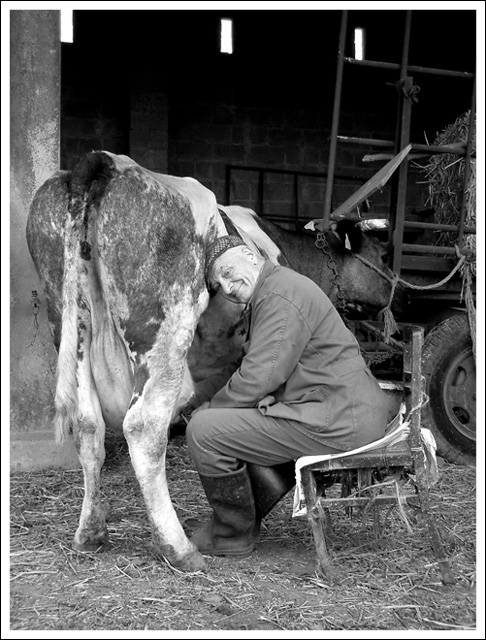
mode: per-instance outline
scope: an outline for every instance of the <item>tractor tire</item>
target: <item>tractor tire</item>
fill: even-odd
[[[431,430],[437,443],[437,454],[449,462],[462,465],[474,465],[476,460],[476,367],[468,319],[466,313],[459,313],[451,316],[441,322],[428,333],[424,342],[422,364],[422,372],[426,380],[425,391],[429,399],[422,411],[422,426]]]

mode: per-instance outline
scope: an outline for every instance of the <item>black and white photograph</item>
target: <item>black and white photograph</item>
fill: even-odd
[[[484,2],[2,2],[2,604],[2,638],[291,637],[484,638],[484,359]]]

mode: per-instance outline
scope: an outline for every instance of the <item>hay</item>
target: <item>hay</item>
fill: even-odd
[[[476,227],[476,118],[473,119],[471,135],[471,154],[468,179],[465,186],[466,158],[452,154],[437,154],[431,157],[430,163],[424,168],[427,174],[429,195],[428,202],[434,209],[435,222],[442,224],[459,225],[464,191],[465,188],[465,227]],[[464,234],[463,247],[472,253],[460,270],[463,284],[462,297],[466,305],[473,347],[473,354],[476,355],[476,311],[473,291],[476,277],[476,234]],[[468,111],[445,129],[434,141],[435,145],[461,144],[467,146],[472,111]],[[447,231],[438,231],[433,242],[436,246],[453,246],[457,241],[457,232]]]
[[[427,204],[432,206],[435,211],[435,222],[442,224],[459,225],[464,183],[464,177],[466,164],[465,158],[454,154],[437,154],[432,156],[428,165],[424,167],[428,181],[428,190],[429,194]],[[472,227],[476,225],[476,164],[475,160],[476,140],[476,120],[474,118],[471,145],[470,172],[466,192],[465,204],[466,210],[465,224]],[[445,129],[434,141],[433,145],[467,144],[470,118],[470,110]],[[442,231],[437,233],[434,243],[437,246],[453,246],[457,235],[454,231]],[[472,234],[465,234],[465,247],[476,253],[476,236]]]
[[[425,523],[412,509],[408,515],[415,533],[411,536],[396,511],[386,514],[386,525],[379,540],[374,540],[373,523],[346,517],[342,510],[332,510],[336,541],[332,547],[336,575],[332,587],[315,572],[315,548],[306,518],[292,518],[292,493],[275,508],[263,524],[260,546],[249,559],[208,558],[208,571],[185,574],[156,559],[150,549],[150,529],[141,493],[123,443],[111,443],[111,452],[116,454],[103,472],[103,490],[111,542],[103,553],[78,553],[69,546],[78,521],[83,495],[83,479],[81,470],[15,474],[11,478],[11,630],[237,630],[280,631],[352,629],[473,630],[475,623],[475,468],[444,464],[439,483],[432,488],[436,517],[458,584],[446,587],[441,584],[439,571],[431,553]],[[198,476],[191,462],[183,435],[169,441],[167,474],[171,495],[180,520],[210,513]]]

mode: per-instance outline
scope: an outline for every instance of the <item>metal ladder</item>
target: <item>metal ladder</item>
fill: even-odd
[[[411,151],[426,152],[431,154],[442,153],[451,153],[465,157],[464,183],[459,225],[450,225],[410,221],[405,221],[406,194],[408,171],[408,157],[401,163],[392,179],[391,206],[389,225],[389,250],[393,257],[392,269],[395,273],[401,274],[403,253],[409,250],[417,251],[427,254],[443,254],[450,257],[456,257],[456,248],[404,243],[403,239],[405,227],[451,231],[457,232],[457,246],[463,251],[464,233],[476,233],[475,228],[465,228],[466,206],[466,188],[469,178],[472,147],[472,134],[475,117],[475,75],[471,73],[408,65],[408,59],[411,27],[412,11],[406,11],[404,39],[401,63],[378,62],[345,57],[345,46],[347,30],[347,11],[343,10],[339,40],[336,81],[333,110],[328,168],[323,217],[323,227],[327,229],[332,219],[332,199],[337,147],[338,142],[377,147],[390,150],[390,158],[396,155],[410,143],[410,134],[413,100],[415,89],[413,79],[409,74],[413,72],[469,79],[473,79],[469,133],[466,145],[451,145],[443,146],[419,144],[412,144]],[[338,136],[344,68],[345,63],[359,66],[398,70],[400,74],[397,85],[399,89],[399,99],[395,137],[394,141],[366,138]]]

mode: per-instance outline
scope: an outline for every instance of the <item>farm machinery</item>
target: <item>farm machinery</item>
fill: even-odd
[[[475,79],[473,73],[412,66],[408,62],[412,12],[405,12],[404,38],[401,64],[345,58],[347,23],[347,11],[342,12],[326,189],[322,227],[328,227],[333,221],[353,214],[363,220],[375,215],[360,212],[360,206],[390,178],[391,195],[389,212],[381,217],[378,235],[388,245],[389,263],[398,282],[407,288],[409,303],[402,321],[423,326],[425,330],[422,364],[427,400],[422,411],[422,421],[434,434],[440,455],[449,461],[461,464],[474,463],[476,448],[476,367],[475,356],[476,237],[475,158]],[[346,64],[353,66],[395,69],[399,74],[395,141],[339,136],[339,122],[344,68]],[[464,83],[471,96],[470,109],[460,116],[441,133],[431,145],[411,143],[411,120],[418,89],[412,74],[455,78]],[[369,162],[387,161],[387,165],[337,209],[331,208],[337,144],[364,145],[374,150],[362,159]],[[377,375],[388,375],[387,365],[400,350],[400,322],[391,329],[379,322],[359,320],[354,323],[354,330]],[[410,211],[407,205],[409,165],[425,160],[428,164],[422,165],[428,189],[427,208]]]

